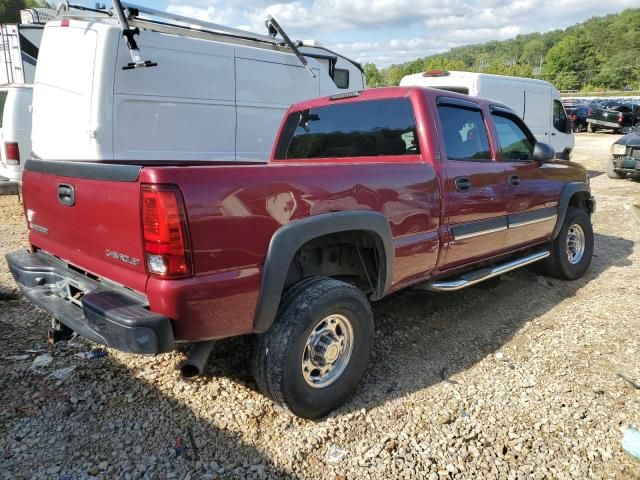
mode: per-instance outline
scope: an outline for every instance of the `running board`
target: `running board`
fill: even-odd
[[[447,292],[460,290],[465,288],[533,263],[546,258],[550,255],[550,250],[543,250],[509,262],[465,273],[451,280],[444,280],[429,282],[416,286],[419,288],[434,291]]]

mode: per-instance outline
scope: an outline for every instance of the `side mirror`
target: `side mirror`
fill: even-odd
[[[541,142],[536,142],[533,152],[533,160],[537,162],[538,164],[542,164],[548,161],[555,159],[556,154],[555,149],[551,146],[545,143]]]
[[[572,123],[570,118],[568,116],[565,121],[564,132],[565,133],[569,134],[572,133]]]

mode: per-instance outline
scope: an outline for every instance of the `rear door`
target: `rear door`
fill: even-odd
[[[447,247],[446,258],[440,268],[451,268],[498,253],[504,246],[507,226],[505,196],[507,191],[503,165],[495,159],[494,151],[490,143],[483,112],[479,104],[472,101],[449,97],[439,97],[436,102],[440,128],[441,147],[445,177],[445,221],[449,224],[451,237]]]

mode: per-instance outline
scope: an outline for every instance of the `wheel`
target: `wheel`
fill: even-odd
[[[579,278],[586,272],[591,262],[594,243],[594,236],[590,218],[586,211],[575,207],[569,207],[567,211],[563,225],[556,239],[549,244],[551,254],[543,263],[545,273],[556,278],[571,280]]]
[[[263,393],[298,416],[311,419],[323,416],[342,404],[355,389],[368,365],[374,337],[373,314],[366,296],[357,288],[347,283],[326,277],[317,277],[297,283],[284,294],[276,319],[268,332],[258,336],[254,358],[254,373],[258,386]]]
[[[590,133],[595,133],[597,131],[597,127],[593,126],[595,125],[591,123],[588,123],[587,126],[587,132]]]
[[[609,178],[614,179],[619,179],[624,178],[624,175],[617,172],[616,172],[614,164],[612,158],[608,158],[606,166],[606,173]]]

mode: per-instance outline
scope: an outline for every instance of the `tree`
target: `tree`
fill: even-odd
[[[374,88],[378,87],[385,86],[384,78],[374,63],[366,63],[364,66],[364,72],[368,88]]]
[[[25,9],[26,5],[25,0],[0,0],[0,23],[20,23],[20,10]]]

